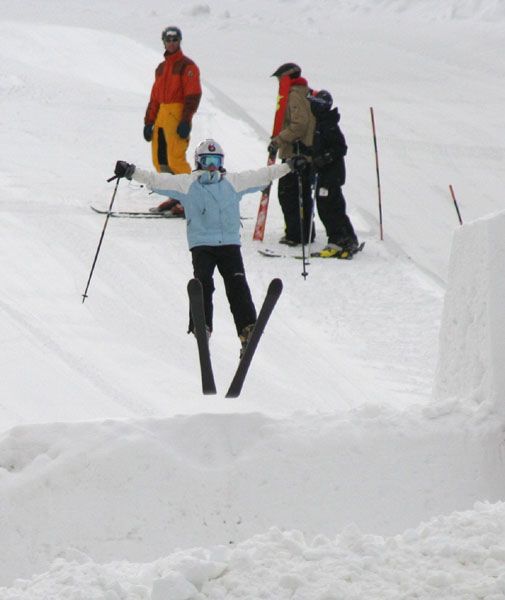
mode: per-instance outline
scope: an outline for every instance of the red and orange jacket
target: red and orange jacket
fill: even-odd
[[[165,53],[165,60],[157,68],[155,72],[155,79],[152,89],[144,120],[145,124],[154,124],[161,104],[179,103],[184,105],[181,120],[190,121],[198,107],[202,93],[200,81],[200,73],[197,65],[189,58],[184,55],[181,50],[171,54]]]

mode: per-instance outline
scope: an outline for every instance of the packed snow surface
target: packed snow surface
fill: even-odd
[[[504,482],[505,230],[504,200],[505,6],[495,0],[325,0],[185,2],[153,0],[146,6],[130,0],[25,0],[21,3],[0,0],[0,204],[2,293],[0,303],[0,600],[30,599],[115,600],[293,599],[298,600],[418,599],[505,600]],[[183,221],[110,219],[85,304],[81,299],[105,219],[88,207],[108,208],[115,184],[107,183],[117,158],[150,168],[150,149],[142,137],[143,118],[154,71],[162,56],[160,32],[169,23],[183,30],[183,49],[201,68],[204,94],[193,124],[189,158],[200,138],[214,137],[224,146],[228,171],[264,166],[277,89],[270,75],[283,61],[298,61],[312,88],[330,90],[342,116],[341,125],[348,142],[346,197],[349,213],[365,250],[352,261],[311,260],[305,281],[299,259],[261,257],[251,237],[259,199],[255,194],[243,199],[243,256],[254,299],[258,306],[271,278],[281,276],[285,287],[238,400],[223,398],[237,361],[239,347],[220,278],[216,278],[214,331],[211,344],[218,396],[201,396],[195,341],[187,334],[186,282],[192,274]],[[146,209],[160,200],[136,184],[120,181],[114,205],[118,210]],[[277,249],[283,226],[274,185],[263,246]],[[376,115],[384,238],[379,237],[378,194],[369,107]],[[460,228],[448,185],[453,185],[464,223]],[[326,242],[322,224],[316,219],[316,249]]]

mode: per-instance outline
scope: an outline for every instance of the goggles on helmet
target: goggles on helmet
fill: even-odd
[[[198,161],[203,168],[215,167],[217,169],[222,167],[223,161],[223,156],[216,154],[203,154],[198,157]]]
[[[322,109],[325,108],[330,108],[331,106],[331,102],[324,98],[311,96],[309,99],[310,103],[314,106]]]
[[[181,30],[177,27],[173,26],[167,26],[162,32],[161,38],[163,42],[174,41],[180,41],[182,38]]]
[[[325,90],[322,90],[313,95],[309,93],[307,97],[312,107],[318,110],[322,111],[331,109],[333,102],[331,94]]]

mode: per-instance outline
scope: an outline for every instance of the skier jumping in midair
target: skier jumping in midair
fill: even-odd
[[[213,308],[212,297],[214,290],[213,274],[216,266],[223,278],[226,292],[235,324],[243,349],[247,344],[256,320],[256,311],[246,278],[240,246],[240,219],[239,202],[245,194],[260,191],[272,181],[306,165],[305,157],[293,157],[285,163],[236,173],[228,173],[224,168],[224,153],[220,145],[212,139],[206,139],[197,146],[195,153],[195,170],[190,174],[173,175],[137,169],[134,165],[121,160],[116,163],[115,176],[136,180],[156,192],[166,194],[182,203],[186,216],[188,245],[192,255],[194,275],[202,284],[204,299],[206,325],[210,336],[213,328]],[[193,332],[193,324],[190,317],[189,331]]]

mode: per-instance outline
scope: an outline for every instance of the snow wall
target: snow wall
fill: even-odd
[[[461,410],[468,415],[475,412],[483,416],[491,412],[505,416],[505,210],[475,221],[462,227],[455,232],[451,253],[448,285],[445,298],[440,337],[439,355],[434,390],[435,399],[441,404],[445,404],[447,410]]]

